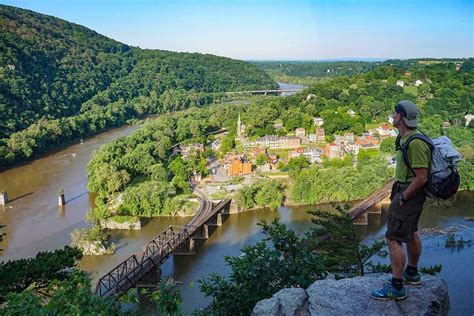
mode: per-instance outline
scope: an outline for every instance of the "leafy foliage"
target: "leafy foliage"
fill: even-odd
[[[273,247],[269,247],[265,241],[258,242],[255,246],[246,246],[242,249],[243,255],[238,257],[226,257],[225,261],[230,265],[232,271],[228,279],[214,273],[206,280],[200,280],[202,292],[208,296],[213,297],[212,309],[219,314],[248,314],[258,300],[267,298],[281,289],[287,287],[307,287],[315,280],[323,275],[324,269],[320,255],[312,251],[314,245],[310,243],[305,243],[303,238],[297,236],[293,231],[289,230],[276,220],[270,225],[264,222],[258,224],[263,228],[263,233],[269,236],[268,240],[272,242]]]
[[[76,260],[82,257],[81,251],[76,248],[65,246],[64,249],[59,249],[52,252],[39,252],[34,258],[14,260],[15,261],[2,262],[0,266],[0,301],[4,301],[7,294],[11,292],[18,293],[28,288],[32,291],[45,287],[53,280],[64,280],[68,274],[63,270],[74,266]]]
[[[340,209],[335,214],[319,211],[313,212],[315,226],[304,236],[299,236],[276,219],[270,224],[263,222],[259,223],[264,233],[269,237],[253,246],[248,245],[242,249],[243,255],[236,257],[226,257],[225,260],[231,268],[230,276],[226,278],[214,273],[209,278],[200,280],[201,290],[205,295],[213,297],[212,306],[212,311],[218,314],[249,314],[256,303],[260,300],[268,298],[283,288],[294,287],[306,288],[316,280],[326,277],[327,272],[338,273],[342,276],[363,274],[366,261],[384,245],[378,241],[371,247],[359,245],[359,241],[355,236],[350,217]]]
[[[262,181],[258,183],[248,186],[244,186],[240,188],[237,194],[237,200],[239,205],[243,208],[248,209],[252,208],[256,206],[261,207],[269,207],[274,210],[278,208],[282,203],[284,199],[283,187],[281,183],[275,180],[270,181]]]
[[[375,190],[383,186],[390,177],[392,173],[384,159],[377,157],[360,161],[356,167],[351,166],[339,167],[329,167],[321,169],[320,167],[314,166],[308,169],[304,169],[300,172],[292,175],[293,184],[291,192],[292,199],[297,202],[309,204],[316,204],[325,201],[346,201],[366,197]]]
[[[120,305],[113,297],[109,298],[103,298],[92,293],[91,290],[91,280],[84,272],[78,271],[74,271],[67,276],[64,280],[54,280],[48,284],[48,286],[38,293],[28,289],[19,293],[10,293],[7,298],[7,302],[0,311],[5,315],[57,315],[102,314],[119,315],[121,311]]]

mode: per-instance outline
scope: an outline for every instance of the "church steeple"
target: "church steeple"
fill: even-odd
[[[242,123],[240,113],[239,114],[237,122],[237,139],[243,139],[244,137],[245,129],[245,125]]]

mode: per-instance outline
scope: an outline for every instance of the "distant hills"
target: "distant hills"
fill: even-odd
[[[183,109],[193,105],[200,106],[213,102],[216,92],[276,88],[277,84],[264,71],[249,63],[210,55],[139,49],[113,40],[85,27],[57,18],[10,6],[0,5],[0,166],[27,159],[38,153],[60,146],[66,142],[98,132],[106,128],[123,124],[126,120],[149,114]],[[42,134],[55,134],[51,139]]]

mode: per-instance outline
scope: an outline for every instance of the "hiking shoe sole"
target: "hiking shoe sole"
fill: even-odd
[[[372,296],[372,298],[378,300],[383,301],[387,301],[391,300],[400,301],[405,299],[409,296],[407,294],[404,296],[394,298],[390,297],[376,297]]]

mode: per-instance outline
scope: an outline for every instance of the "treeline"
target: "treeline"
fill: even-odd
[[[347,61],[261,61],[252,63],[269,73],[276,78],[281,79],[286,77],[292,79],[303,79],[302,83],[315,82],[310,79],[334,78],[340,76],[350,76],[371,70],[379,64],[379,62]]]
[[[134,48],[110,39],[84,27],[56,18],[17,8],[0,5],[0,121],[0,168],[10,165],[69,142],[101,131],[107,128],[124,124],[127,120],[141,117],[145,115],[179,110],[194,106],[201,106],[215,102],[218,92],[278,87],[268,75],[256,67],[248,63],[210,55],[180,53]]]

